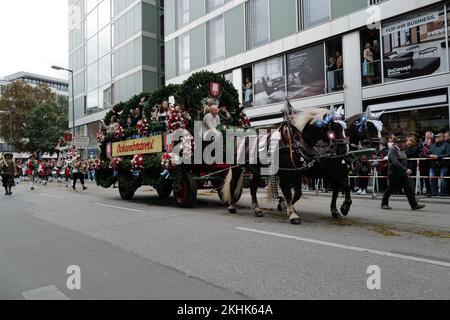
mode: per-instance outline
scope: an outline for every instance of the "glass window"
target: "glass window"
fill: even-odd
[[[269,42],[269,0],[250,0],[249,5],[249,43],[251,49]]]
[[[98,37],[96,35],[87,42],[87,63],[88,65],[93,63],[94,62],[98,59]]]
[[[206,4],[206,8],[207,12],[210,12],[222,5],[224,4],[224,0],[207,0]]]
[[[326,55],[327,63],[327,85],[328,93],[330,93],[343,90],[344,80],[344,70],[342,50],[342,38],[339,37],[326,42],[326,47],[327,57]]]
[[[86,8],[86,12],[89,13],[97,4],[97,0],[85,0],[86,2],[85,6]]]
[[[320,24],[326,22],[330,20],[330,0],[304,0],[304,20],[305,28],[309,28]]]
[[[324,48],[323,44],[319,45],[297,51],[287,55],[288,90],[288,99],[298,99],[313,96],[325,94],[325,72],[324,68],[325,64],[324,53]]]
[[[98,32],[98,20],[97,9],[94,9],[87,17],[87,23],[86,38],[88,39]]]
[[[89,91],[98,88],[98,64],[96,63],[87,68],[86,76],[87,78],[87,90]]]
[[[101,86],[111,81],[111,56],[107,55],[99,61],[99,85]]]
[[[102,57],[107,54],[111,51],[111,37],[110,32],[111,28],[108,26],[99,33],[99,57]]]
[[[111,19],[111,6],[110,1],[112,0],[105,0],[99,5],[98,9],[99,29],[101,29],[110,23]]]
[[[360,32],[361,44],[361,52],[362,74],[362,85],[365,86],[373,85],[381,83],[382,79],[381,62],[380,29],[365,29]]]
[[[255,95],[254,100],[254,105],[259,106],[271,104],[284,101],[286,95],[284,69],[284,57],[278,57],[255,64],[253,73],[254,77],[254,91]]]
[[[178,74],[181,75],[186,73],[190,71],[190,38],[189,33],[185,33],[187,34],[181,35],[178,39]]]
[[[448,70],[447,63],[446,19],[444,14],[443,7],[439,7],[411,15],[405,16],[382,26],[382,35],[384,48],[383,53],[384,76],[385,82],[411,78],[445,72]]]
[[[177,27],[180,28],[189,23],[190,18],[189,5],[190,0],[177,0],[176,5],[178,6],[176,7],[177,13]]]
[[[87,109],[92,109],[97,109],[99,105],[98,102],[99,102],[98,95],[98,90],[94,90],[94,91],[89,92],[87,96]],[[92,111],[92,110],[89,113],[89,110],[88,110],[88,114],[93,112]]]
[[[208,60],[208,64],[210,64],[224,59],[225,55],[225,48],[224,27],[224,23],[223,16],[220,16],[212,20],[207,23],[207,38]]]

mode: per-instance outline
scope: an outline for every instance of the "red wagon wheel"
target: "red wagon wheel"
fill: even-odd
[[[194,181],[192,173],[184,173],[183,178],[178,189],[174,192],[177,204],[183,208],[192,208],[197,200],[197,185],[196,181]]]

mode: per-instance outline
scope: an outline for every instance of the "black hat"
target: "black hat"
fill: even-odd
[[[13,157],[14,156],[13,153],[9,152],[6,152],[2,155],[5,157]]]

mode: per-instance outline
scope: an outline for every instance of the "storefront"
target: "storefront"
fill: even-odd
[[[435,133],[444,132],[448,131],[450,126],[449,117],[448,89],[431,92],[413,95],[394,97],[364,102],[364,109],[370,108],[372,112],[379,112],[384,111],[383,120],[385,134],[401,134],[406,135],[414,131],[424,137],[426,131],[431,131]]]

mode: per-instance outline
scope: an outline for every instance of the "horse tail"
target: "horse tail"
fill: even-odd
[[[230,203],[231,199],[231,186],[233,174],[232,169],[230,169],[228,175],[227,175],[225,180],[224,185],[221,191],[223,203]]]
[[[236,188],[234,192],[234,199],[238,199],[243,188],[244,180],[244,171],[242,171],[240,175],[237,183]]]

